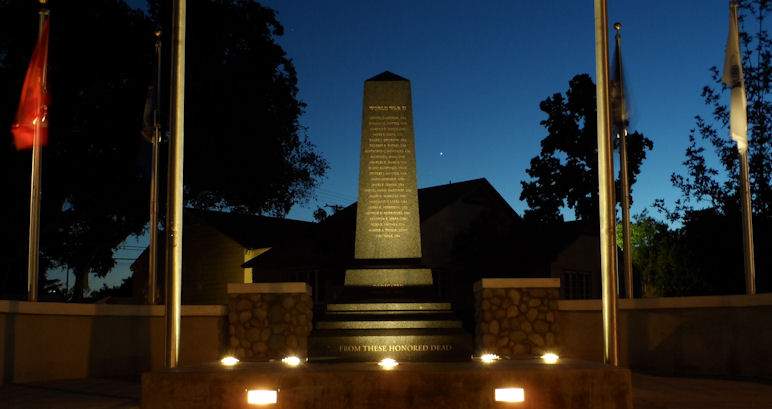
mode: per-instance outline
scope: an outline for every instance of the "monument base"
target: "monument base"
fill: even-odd
[[[313,361],[379,361],[385,357],[403,361],[465,361],[471,358],[473,351],[472,337],[462,329],[462,322],[456,318],[448,302],[432,302],[434,295],[431,270],[416,263],[409,263],[379,260],[380,265],[370,262],[370,268],[355,268],[346,271],[346,285],[341,296],[342,302],[328,305],[325,314],[316,320],[315,328],[309,339],[309,359]]]
[[[315,330],[309,338],[309,359],[313,361],[378,361],[384,358],[390,358],[403,361],[462,361],[469,360],[473,352],[472,336],[462,329],[462,323],[453,315],[449,303],[400,300],[398,301],[376,301],[329,304],[325,315],[317,320]]]
[[[142,409],[215,409],[256,407],[247,402],[248,390],[264,390],[276,392],[276,404],[267,407],[317,409],[338,408],[427,409],[477,408],[482,409],[505,407],[508,403],[495,401],[496,388],[521,388],[524,400],[510,406],[524,409],[597,408],[632,409],[632,390],[629,370],[582,361],[564,360],[552,365],[543,363],[540,359],[524,360],[501,360],[488,365],[479,361],[459,363],[403,363],[391,370],[385,370],[373,363],[301,364],[298,368],[287,367],[280,362],[241,363],[231,368],[215,365],[191,366],[142,374]]]

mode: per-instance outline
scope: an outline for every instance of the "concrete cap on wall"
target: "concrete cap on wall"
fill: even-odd
[[[560,278],[484,278],[474,283],[474,290],[477,291],[487,288],[560,288]]]
[[[228,283],[227,288],[227,293],[230,294],[268,293],[304,293],[309,295],[313,294],[311,288],[306,282],[272,282],[270,283]]]

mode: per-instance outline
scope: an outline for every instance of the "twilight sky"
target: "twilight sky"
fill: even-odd
[[[310,138],[330,164],[329,173],[317,192],[317,199],[306,206],[296,206],[287,217],[313,221],[312,211],[326,204],[348,205],[357,200],[363,81],[388,69],[412,81],[418,186],[424,187],[485,177],[521,216],[526,205],[518,199],[530,159],[540,153],[540,141],[547,133],[539,123],[547,116],[538,109],[540,101],[557,92],[565,92],[572,76],[585,72],[595,78],[594,13],[592,0],[493,1],[483,0],[475,2],[415,0],[269,0],[260,2],[276,11],[286,33],[278,40],[293,61],[298,74],[300,97],[308,106],[301,120]],[[680,193],[669,184],[670,173],[680,170],[695,114],[710,114],[700,96],[702,87],[710,82],[709,66],[722,66],[727,35],[729,2],[725,0],[608,0],[609,25],[620,21],[627,88],[633,109],[632,127],[654,141],[654,150],[649,152],[633,190],[633,215],[641,212],[657,198],[665,198],[670,205]],[[112,286],[130,274],[128,267],[147,244],[147,238],[125,242],[119,263],[107,279]],[[103,281],[92,277],[92,288],[99,288]],[[142,8],[144,0],[130,0],[130,4]],[[573,212],[567,212],[566,219],[573,220]]]
[[[538,109],[539,102],[556,92],[565,92],[572,77],[583,72],[595,77],[593,1],[480,1],[476,2],[411,0],[355,1],[268,0],[261,3],[276,10],[286,33],[278,40],[296,65],[301,99],[309,105],[301,121],[312,141],[330,164],[328,176],[318,191],[317,200],[304,207],[296,206],[288,217],[309,220],[318,205],[331,204],[350,205],[357,197],[363,81],[387,69],[412,81],[418,186],[424,187],[482,177],[486,177],[521,216],[526,205],[518,199],[530,159],[538,154],[545,129],[538,123],[547,116]],[[640,131],[655,143],[633,188],[634,215],[662,196],[670,203],[679,195],[668,180],[671,172],[680,170],[695,114],[708,114],[700,96],[701,88],[709,82],[709,66],[722,66],[728,26],[728,0],[688,0],[670,1],[610,0],[608,5],[609,25],[620,21],[627,85],[633,107],[632,130]]]

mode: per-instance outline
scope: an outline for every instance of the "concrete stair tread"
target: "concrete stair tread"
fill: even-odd
[[[372,329],[381,328],[396,329],[419,328],[462,328],[462,323],[458,320],[347,320],[345,321],[325,321],[317,322],[317,329]]]
[[[328,304],[327,309],[328,312],[350,311],[449,311],[451,308],[450,303],[444,302],[428,302],[385,300],[381,300],[383,301]]]
[[[344,312],[328,313],[318,319],[317,322],[332,321],[393,321],[397,320],[402,321],[425,321],[429,320],[433,321],[442,320],[457,320],[458,318],[450,311],[445,312],[439,311],[385,311],[363,311],[361,312]]]
[[[461,328],[410,328],[384,329],[332,329],[331,330],[317,329],[311,334],[311,338],[317,338],[356,337],[360,337],[364,336],[369,337],[411,337],[434,336],[454,336],[467,333]]]

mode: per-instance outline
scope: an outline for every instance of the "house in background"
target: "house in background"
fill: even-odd
[[[270,249],[272,245],[281,244],[306,234],[314,227],[314,223],[287,219],[210,211],[203,211],[185,208],[183,216],[182,287],[182,304],[226,304],[228,299],[227,294],[227,283],[252,283],[252,269],[241,267],[245,262]],[[147,248],[131,266],[134,276],[134,297],[139,303],[147,299],[148,253]],[[158,289],[157,294],[163,294],[165,263],[165,248],[163,240],[159,240],[158,261]],[[161,297],[157,300],[163,302]]]
[[[600,298],[600,257],[597,231],[579,222],[560,223],[553,226],[528,224],[515,212],[485,178],[418,189],[423,264],[432,270],[438,298],[446,299],[463,310],[473,311],[472,283],[484,277],[557,277],[563,280],[562,297],[567,298]],[[334,301],[342,289],[345,270],[353,265],[356,212],[356,202],[318,223],[266,217],[186,209],[184,214],[182,299],[184,304],[225,304],[227,283],[305,281],[312,286],[315,303],[322,304]],[[146,251],[131,268],[135,273],[135,295],[146,291],[147,257]],[[163,252],[159,251],[159,272],[164,272]]]

